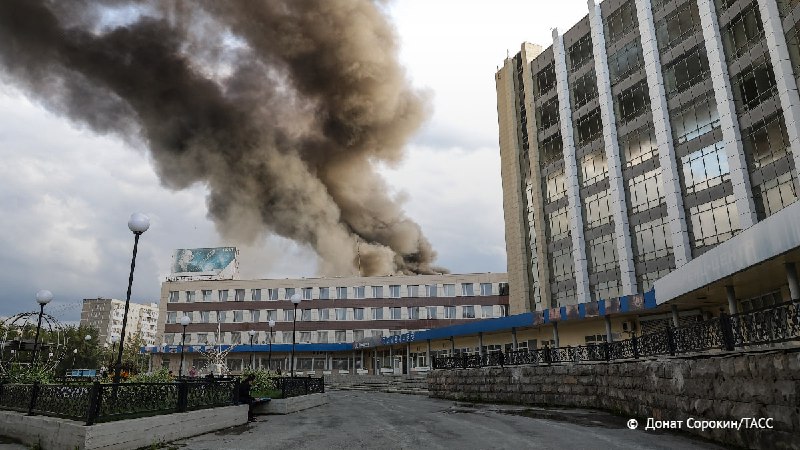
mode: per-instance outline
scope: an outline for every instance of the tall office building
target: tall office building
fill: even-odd
[[[84,299],[81,314],[80,324],[94,327],[99,330],[98,342],[112,344],[112,335],[120,336],[125,309],[125,300],[98,298],[96,299]],[[147,346],[155,344],[157,331],[156,327],[159,315],[159,309],[157,303],[141,304],[131,302],[129,305],[128,318],[126,325],[126,342],[130,342],[130,338],[140,333]]]
[[[528,43],[496,73],[511,315],[649,291],[655,281],[797,200],[800,147],[800,100],[797,87],[800,76],[800,2],[787,0],[607,0],[598,5],[589,0],[589,14],[564,34],[553,31],[553,44],[545,49]]]

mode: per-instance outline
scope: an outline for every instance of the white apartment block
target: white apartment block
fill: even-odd
[[[99,330],[98,342],[111,344],[112,335],[120,336],[122,332],[122,326],[125,308],[124,300],[98,298],[96,299],[84,299],[82,308],[80,324],[94,327]],[[126,327],[126,341],[140,333],[147,345],[155,344],[157,332],[156,326],[159,314],[158,303],[142,304],[130,302],[128,316]]]

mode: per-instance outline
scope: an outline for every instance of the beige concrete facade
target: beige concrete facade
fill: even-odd
[[[122,325],[125,307],[124,300],[98,298],[96,299],[84,299],[81,314],[80,324],[97,328],[99,331],[98,342],[112,344],[111,338],[113,335],[120,336],[122,329]],[[126,326],[126,340],[140,333],[146,345],[156,344],[157,325],[159,310],[157,303],[143,304],[130,302],[129,305],[128,318]]]

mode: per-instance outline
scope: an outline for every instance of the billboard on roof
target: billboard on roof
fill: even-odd
[[[234,279],[238,274],[238,250],[234,247],[217,247],[214,248],[175,249],[173,256],[172,268],[170,280],[189,279]]]

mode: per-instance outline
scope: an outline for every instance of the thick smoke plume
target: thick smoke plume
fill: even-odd
[[[411,88],[398,62],[394,31],[377,5],[370,0],[194,1],[89,1],[1,0],[0,5],[0,66],[3,78],[19,86],[48,107],[101,133],[115,133],[132,142],[146,145],[163,185],[178,190],[199,182],[208,186],[207,210],[223,236],[250,243],[271,232],[311,246],[321,258],[320,271],[327,275],[351,275],[359,265],[362,275],[441,272],[431,264],[436,255],[417,224],[407,218],[375,169],[376,163],[397,163],[406,140],[426,116],[425,100]]]

